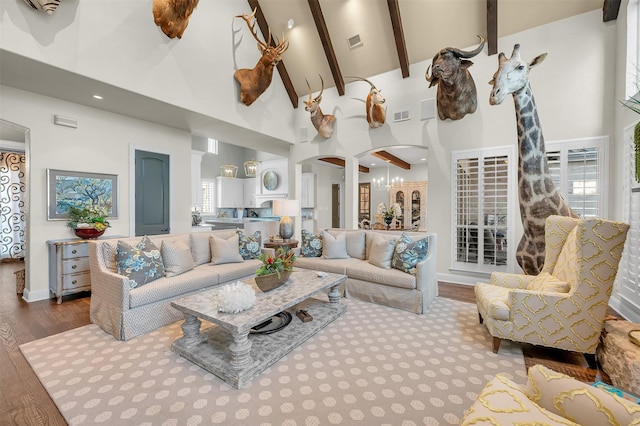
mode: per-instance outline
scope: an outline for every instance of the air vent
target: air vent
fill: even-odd
[[[64,126],[73,128],[77,128],[77,120],[74,118],[70,117],[66,117],[58,115],[54,115],[54,124],[61,126]]]
[[[399,111],[394,113],[394,115],[393,122],[397,122],[409,120],[410,119],[409,110],[404,110],[406,111]]]
[[[359,34],[357,34],[347,39],[348,44],[350,48],[354,48],[362,45],[363,43]]]

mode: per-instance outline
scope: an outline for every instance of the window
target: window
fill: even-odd
[[[213,154],[218,154],[218,140],[210,138],[208,138],[207,141],[207,152]]]
[[[606,159],[607,137],[599,137],[580,140],[551,142],[546,144],[546,150],[549,169],[555,185],[576,214],[583,218],[594,217],[607,217],[605,189],[607,186],[605,180],[607,163]]]
[[[514,154],[514,149],[508,147],[474,151],[452,152],[453,169],[456,173],[452,180],[453,206],[452,206],[454,230],[452,234],[452,269],[478,272],[505,271],[513,269],[507,267],[516,260],[508,257],[508,245],[512,239],[512,227],[510,223],[513,209],[516,201],[512,194],[514,185],[510,183],[509,176],[516,176],[511,170],[513,162],[509,160]]]
[[[633,96],[640,91],[640,4],[640,0],[629,0],[627,7],[627,52],[626,74],[627,78],[625,88],[625,98],[627,99]]]
[[[215,213],[215,192],[216,182],[213,180],[208,180],[202,179],[202,213]]]
[[[358,221],[360,222],[364,219],[371,220],[370,207],[370,194],[371,190],[370,187],[370,183],[359,183],[359,217]]]

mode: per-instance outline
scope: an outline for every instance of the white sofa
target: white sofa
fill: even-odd
[[[320,271],[344,274],[348,277],[344,284],[344,296],[420,314],[425,312],[438,294],[438,287],[436,279],[437,234],[413,231],[405,231],[405,234],[415,241],[426,238],[428,242],[428,249],[425,259],[417,263],[414,273],[408,273],[392,267],[388,269],[370,262],[374,239],[378,237],[388,241],[397,241],[402,233],[397,231],[363,230],[349,230],[332,228],[325,230],[333,236],[345,234],[346,255],[339,258],[327,258],[326,245],[323,245],[323,254],[319,257],[309,257],[299,256],[296,261],[296,266]]]
[[[191,252],[195,267],[176,276],[160,278],[136,288],[131,288],[129,280],[116,272],[115,259],[115,249],[119,239],[134,247],[143,237],[92,240],[89,245],[89,253],[92,290],[90,309],[90,320],[119,340],[126,340],[182,319],[182,314],[170,305],[173,300],[225,282],[252,276],[262,263],[258,259],[252,259],[234,263],[212,264],[209,237],[213,235],[226,240],[236,234],[236,230],[217,230],[209,232],[200,232],[189,234],[172,234],[149,236],[150,240],[160,249],[163,241],[173,241],[182,239],[190,242]]]

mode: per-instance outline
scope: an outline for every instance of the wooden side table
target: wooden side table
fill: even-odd
[[[267,248],[277,249],[281,247],[285,250],[295,248],[299,245],[297,240],[289,239],[291,240],[275,241],[267,241],[264,243],[264,247]]]

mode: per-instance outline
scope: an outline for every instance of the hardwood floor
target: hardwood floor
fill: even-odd
[[[24,268],[23,263],[0,263],[0,339],[2,343],[0,350],[0,425],[66,425],[64,419],[19,350],[19,345],[91,323],[89,317],[90,297],[65,297],[63,304],[57,305],[54,299],[30,303],[25,302],[16,292],[14,271]],[[586,382],[598,380],[609,382],[608,376],[599,369],[590,369],[582,355],[523,344],[523,352],[527,368],[537,362]],[[475,302],[472,286],[453,284],[439,283],[439,296],[471,303]]]

